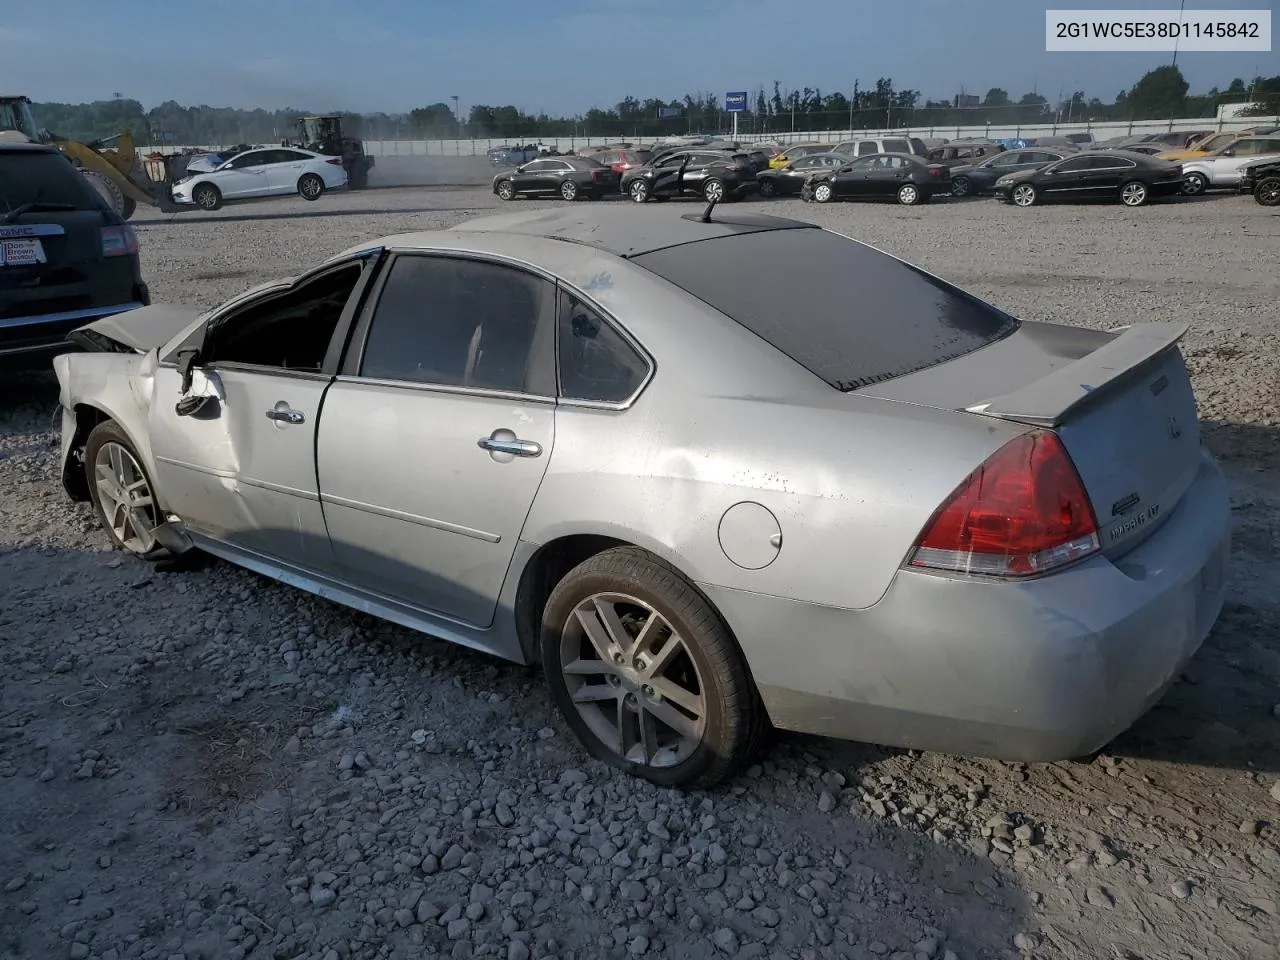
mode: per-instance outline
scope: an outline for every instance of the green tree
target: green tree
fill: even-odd
[[[1182,115],[1189,87],[1180,70],[1175,65],[1156,67],[1143,76],[1128,93],[1125,103],[1132,119],[1174,118]]]

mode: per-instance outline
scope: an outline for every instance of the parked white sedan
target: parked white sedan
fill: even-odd
[[[348,180],[341,157],[330,156],[295,148],[264,148],[242,152],[210,171],[196,173],[178,181],[171,190],[174,203],[190,204],[209,211],[216,210],[225,202],[298,193],[306,200],[317,200],[326,190],[346,187]]]
[[[1203,157],[1182,162],[1184,177],[1184,193],[1197,196],[1212,188],[1233,188],[1239,184],[1242,166],[1257,160],[1280,155],[1280,135],[1272,135],[1243,137],[1224,147]]]

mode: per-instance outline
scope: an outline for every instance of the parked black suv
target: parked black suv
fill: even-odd
[[[757,188],[755,170],[748,154],[713,151],[702,148],[693,148],[665,154],[649,164],[629,170],[624,175],[621,186],[623,192],[637,202],[644,202],[652,198],[687,197],[701,197],[707,200],[738,200]]]
[[[149,290],[141,278],[135,230],[110,210],[65,156],[54,147],[35,144],[0,142],[0,360],[33,354],[48,354],[71,347],[64,338],[71,330],[105,316],[150,304]]]

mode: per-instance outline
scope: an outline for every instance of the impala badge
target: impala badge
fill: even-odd
[[[1173,417],[1168,417],[1168,429],[1170,438],[1176,440],[1182,435],[1182,431],[1177,419]]]

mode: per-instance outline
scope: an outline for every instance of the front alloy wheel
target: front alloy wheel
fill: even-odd
[[[710,786],[727,778],[754,754],[767,726],[764,711],[739,650],[719,616],[700,593],[670,567],[638,548],[620,547],[598,554],[573,569],[554,589],[544,611],[540,653],[552,696],[563,718],[593,756],[637,776],[667,787]]]
[[[971,184],[967,177],[961,176],[953,179],[951,185],[951,195],[958,198],[968,196],[971,191]]]
[[[101,522],[114,544],[137,556],[152,558],[164,552],[158,545],[154,532],[161,521],[161,513],[156,503],[153,485],[131,443],[120,428],[112,421],[104,421],[90,433],[85,445],[85,470],[92,501]]]
[[[1280,177],[1269,177],[1260,181],[1255,188],[1255,198],[1258,203],[1264,206],[1280,206]]]
[[[516,194],[512,181],[508,180],[503,180],[498,185],[497,191],[499,198],[505,201],[510,201],[514,199]]]
[[[1011,198],[1014,204],[1021,207],[1028,207],[1034,205],[1037,200],[1037,194],[1034,186],[1027,184],[1019,184],[1012,189]]]
[[[642,179],[636,179],[630,185],[629,190],[629,194],[632,200],[638,203],[643,203],[649,198],[649,188],[647,182]]]

